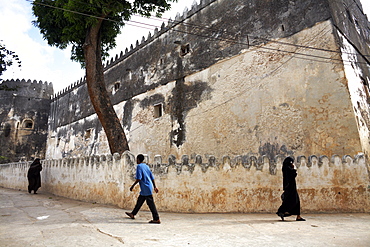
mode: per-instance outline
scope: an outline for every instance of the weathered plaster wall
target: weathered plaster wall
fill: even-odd
[[[342,66],[337,64],[313,61],[309,58],[300,56],[297,53],[309,53],[314,56],[327,57],[327,52],[294,47],[283,47],[294,54],[251,48],[242,54],[220,62],[201,72],[185,77],[185,85],[194,85],[205,80],[209,89],[202,95],[204,100],[196,103],[196,107],[183,112],[186,125],[186,142],[178,149],[183,153],[191,153],[195,150],[200,153],[211,153],[218,155],[244,153],[252,152],[273,157],[278,154],[286,154],[302,155],[306,153],[318,153],[328,155],[332,152],[339,153],[356,153],[362,151]],[[332,35],[332,29],[329,20],[280,41],[290,43],[299,40],[299,44],[310,46],[314,44],[324,49],[336,49],[335,41]],[[270,43],[262,48],[279,49],[278,44]],[[190,92],[183,98],[190,97]],[[341,59],[338,54],[336,58]]]
[[[47,125],[50,108],[50,97],[53,93],[53,87],[51,83],[26,80],[5,80],[0,84],[4,90],[0,90],[0,156],[7,157],[4,159],[0,159],[0,163],[16,162],[22,159],[29,160],[37,156],[41,158],[45,158],[48,125]]]
[[[369,156],[370,152],[370,86],[369,88],[370,80],[370,23],[363,11],[360,2],[357,0],[355,1],[345,1],[341,2],[331,1],[330,3],[333,13],[334,30],[341,48],[341,54],[349,92],[354,112],[358,126],[358,130],[362,146],[365,154]]]
[[[240,54],[221,61],[205,69],[133,96],[115,105],[115,109],[125,128],[131,150],[135,153],[144,152],[150,155],[161,154],[167,156],[171,154],[178,156],[195,153],[212,154],[217,156],[243,154],[251,154],[266,155],[271,158],[277,155],[302,155],[306,153],[318,153],[322,155],[329,155],[334,152],[339,154],[364,152],[364,147],[361,143],[349,93],[340,54],[333,31],[332,21],[325,21],[279,41],[291,44],[297,43],[301,46],[283,45],[284,52],[278,52],[282,47],[281,43],[270,42],[262,46],[246,49]],[[94,114],[76,121],[76,120],[71,119],[72,123],[50,129],[57,138],[48,138],[48,157],[59,157],[109,153],[105,136]],[[79,96],[78,92],[63,97],[64,102],[66,97],[76,98],[64,107],[56,106],[61,110],[66,111],[67,107],[73,108],[73,102]],[[162,103],[163,116],[154,118],[154,106]],[[321,49],[311,49],[312,45]],[[338,51],[333,53],[326,50]]]
[[[281,169],[284,156],[278,156],[271,160],[266,156],[225,156],[219,159],[214,156],[185,155],[179,160],[175,156],[171,156],[166,160],[160,156],[151,157],[150,166],[156,178],[156,182],[160,192],[154,196],[159,211],[188,212],[267,212],[274,213],[280,204],[280,196],[282,192],[282,176]],[[135,171],[134,157],[131,153],[127,152],[122,155],[95,156],[69,159],[43,161],[42,182],[41,191],[47,191],[54,194],[80,200],[118,205],[124,208],[133,208],[139,191],[138,185],[133,192],[129,192],[129,186],[133,183]],[[370,212],[370,178],[368,172],[369,164],[363,155],[359,155],[354,158],[347,155],[342,158],[336,155],[331,157],[314,155],[309,157],[299,156],[296,163],[298,173],[297,182],[303,212]],[[26,174],[29,164],[9,164],[0,166],[0,186],[27,191]]]
[[[133,48],[107,64],[105,74],[108,89],[112,91],[112,100],[125,128],[131,149],[134,153],[141,152],[166,155],[173,154],[179,155],[197,152],[219,155],[241,153],[257,153],[264,155],[314,153],[354,153],[362,151],[347,91],[342,66],[327,62],[332,58],[340,59],[339,54],[324,51],[330,49],[339,52],[330,21],[330,10],[327,2],[319,0],[305,1],[220,1],[204,1],[158,30]],[[50,119],[47,156],[56,158],[107,153],[108,149],[103,131],[93,112],[88,98],[85,84],[81,81],[54,98]],[[153,116],[154,105],[160,103],[163,107],[164,115],[156,120]],[[289,117],[297,121],[287,127]],[[323,90],[337,88],[333,91],[325,94]],[[343,98],[343,103],[335,102],[337,98]],[[306,49],[308,45],[320,49]],[[286,129],[293,129],[292,133],[286,133]],[[187,46],[189,52],[182,55]],[[341,132],[332,131],[339,127]],[[343,145],[346,150],[339,150]]]
[[[358,130],[362,146],[365,154],[369,156],[370,154],[370,92],[369,84],[370,80],[370,77],[364,77],[363,71],[358,65],[356,57],[349,54],[356,54],[356,50],[348,43],[344,37],[339,34],[340,37],[344,39],[342,40],[343,44],[343,59],[347,61],[352,61],[344,64],[346,76],[348,80],[348,87],[350,92],[351,98],[352,103],[358,126]]]

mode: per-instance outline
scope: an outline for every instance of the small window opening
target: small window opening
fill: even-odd
[[[33,127],[33,121],[31,120],[25,120],[23,123],[23,128],[30,129],[34,128]]]
[[[284,31],[285,31],[285,29],[284,25],[281,25],[281,30]]]
[[[117,81],[114,85],[114,90],[117,91],[120,87],[120,83],[118,82]]]
[[[162,116],[162,104],[156,104],[158,105],[154,105],[154,118],[158,118]]]
[[[132,80],[132,73],[131,69],[126,69],[126,70],[128,73],[128,79],[131,80]]]
[[[112,95],[116,94],[118,91],[120,87],[120,83],[121,84],[118,80],[117,82],[115,82],[111,88],[111,91]]]
[[[91,137],[91,129],[89,129],[85,131],[85,137],[84,135],[86,141],[88,139]]]
[[[184,56],[190,52],[190,45],[188,44],[184,45],[182,45],[180,51],[180,55],[183,56]]]
[[[119,90],[120,86],[120,82],[116,82],[113,87],[112,93],[113,95]]]
[[[60,143],[61,138],[58,138],[57,141],[57,145],[56,146],[58,147]]]

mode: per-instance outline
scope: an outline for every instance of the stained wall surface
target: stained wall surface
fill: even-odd
[[[2,88],[0,92],[0,163],[14,162],[22,160],[30,160],[35,157],[39,157],[43,159],[45,157],[47,136],[48,132],[48,119],[50,111],[50,96],[53,95],[53,87],[51,83],[26,80],[4,80],[0,85]]]
[[[330,1],[330,5],[332,6],[334,29],[340,46],[342,59],[349,92],[358,128],[361,144],[366,155],[370,155],[370,87],[369,89],[370,77],[370,23],[364,14],[360,3],[356,1],[340,3],[334,1]]]
[[[146,153],[161,191],[156,197],[159,210],[183,212],[275,212],[280,203],[282,190],[281,164],[284,157],[290,155],[297,157],[298,176],[297,180],[303,211],[369,212],[369,165],[368,161],[370,142],[369,83],[370,79],[369,62],[369,23],[358,1],[295,0],[251,1],[205,0],[172,21],[107,63],[105,67],[105,78],[116,112],[124,127],[132,153],[110,155],[105,134],[90,104],[85,83],[82,79],[54,97],[50,105],[46,151],[47,159],[44,163],[42,190],[76,199],[117,205],[132,209],[137,195],[129,191],[135,168],[133,154]],[[28,165],[20,163],[0,166],[0,186],[25,190],[27,183],[25,177]]]
[[[149,154],[180,155],[195,152],[220,156],[227,154],[252,153],[273,157],[278,154],[291,155],[302,155],[306,152],[329,155],[333,152],[355,154],[363,152],[342,65],[329,63],[319,63],[284,52],[267,53],[265,49],[279,49],[278,45],[270,43],[264,46],[265,50],[250,48],[243,53],[215,64],[204,70],[137,95],[126,101],[116,104],[117,113],[125,124],[131,150],[135,152],[143,151]],[[70,147],[64,152],[75,156],[79,155],[109,152],[102,129],[97,126],[95,114],[58,128],[58,134],[68,136],[65,144],[62,137],[58,145],[66,145]],[[330,50],[336,48],[332,27],[329,20],[280,41],[290,43],[296,40],[309,46],[312,35],[329,34],[320,36],[320,46]],[[162,107],[163,115],[156,118],[154,113],[156,104]],[[55,150],[55,140],[48,143],[48,150]],[[309,53],[324,57],[327,52],[319,51]],[[296,53],[303,49],[290,47],[292,53]],[[81,130],[81,126],[85,126],[89,136]],[[58,153],[52,153],[50,157],[57,157]]]
[[[146,157],[154,174],[160,192],[154,195],[158,211],[186,212],[264,212],[275,213],[281,203],[282,185],[282,174],[281,169],[284,156],[278,156],[271,160],[266,156],[225,156],[219,159],[215,156],[185,155],[180,159],[174,156],[164,157],[160,156]],[[129,188],[134,182],[135,168],[133,153],[125,152],[122,156],[118,155],[96,156],[56,160],[43,160],[42,185],[40,192],[45,191],[61,196],[74,199],[116,205],[128,209],[134,207],[139,190],[139,185],[130,193]],[[363,155],[354,157],[333,155],[332,157],[312,155],[308,157],[302,156],[297,157],[295,164],[298,175],[296,180],[301,203],[302,212],[370,212],[370,189],[369,164]],[[0,186],[27,191],[27,184],[26,174],[29,164],[25,163],[0,165]]]
[[[117,114],[122,122],[132,152],[167,156],[172,154],[178,156],[195,153],[218,156],[244,154],[266,155],[271,158],[277,155],[301,155],[312,153],[320,155],[369,153],[369,125],[365,93],[369,88],[358,79],[351,79],[344,62],[346,46],[338,34],[339,21],[333,17],[337,10],[342,11],[343,6],[331,5],[326,1],[319,0],[301,1],[219,1],[204,1],[155,32],[106,64],[105,77]],[[89,101],[85,84],[82,80],[53,99],[51,106],[47,152],[47,158],[75,157],[109,153],[106,137]],[[368,66],[359,66],[358,73],[368,73]],[[360,97],[361,107],[354,100],[354,96]],[[360,86],[364,88],[362,94],[355,90]],[[362,77],[368,83],[369,77]],[[353,12],[357,17],[362,13]]]

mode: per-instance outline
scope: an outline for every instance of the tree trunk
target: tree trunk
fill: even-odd
[[[97,24],[88,29],[83,50],[84,48],[84,54],[86,69],[86,80],[89,96],[92,104],[100,122],[107,136],[111,154],[116,153],[120,153],[120,154],[129,149],[128,143],[122,126],[114,109],[106,88],[103,71],[103,67],[101,59],[101,44],[100,29],[102,20],[99,20]]]

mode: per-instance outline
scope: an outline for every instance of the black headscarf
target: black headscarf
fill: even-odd
[[[36,158],[30,166],[32,166],[40,164],[40,159],[38,158]]]
[[[296,189],[295,177],[297,176],[297,173],[293,166],[294,160],[292,157],[287,157],[283,162],[282,173],[283,171],[283,189],[286,190],[290,188],[292,189]]]
[[[293,167],[294,159],[292,157],[288,157],[283,161],[283,165],[282,169],[283,171],[287,169],[292,169]]]

